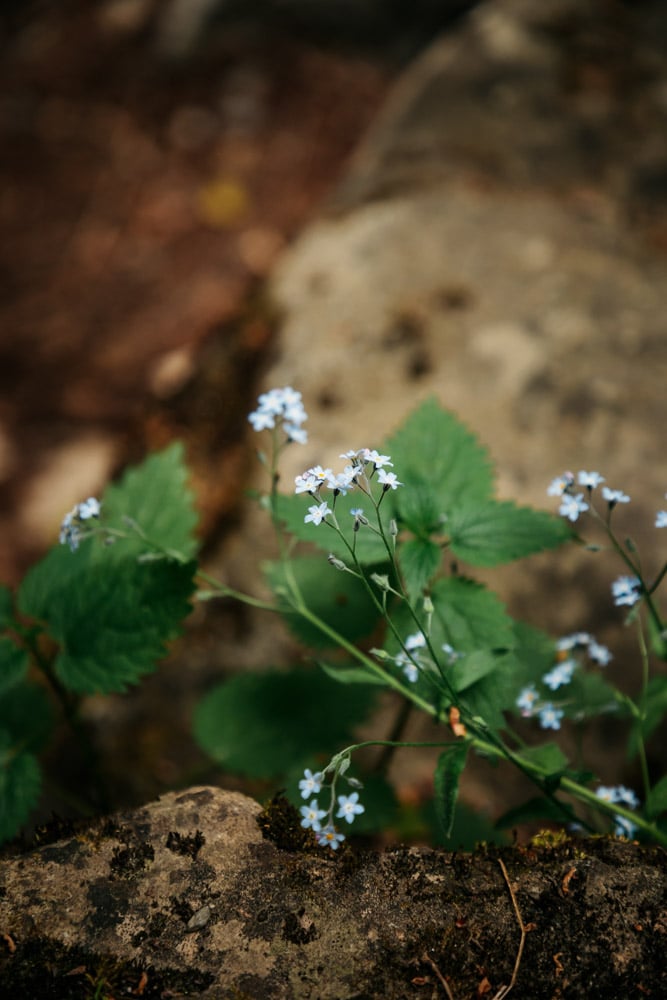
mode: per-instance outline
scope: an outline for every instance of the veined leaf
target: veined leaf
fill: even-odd
[[[461,692],[465,691],[484,678],[495,671],[499,664],[501,658],[491,650],[485,649],[464,654],[450,665],[447,671],[448,678],[455,692]]]
[[[434,778],[435,790],[435,797],[434,802],[438,823],[445,838],[449,838],[453,825],[460,778],[465,766],[469,746],[466,740],[451,746],[441,753],[436,766]]]
[[[514,705],[516,697],[516,659],[512,650],[505,653],[492,652],[495,662],[492,670],[464,690],[461,696],[462,707],[472,716],[480,717],[490,729],[500,731],[505,725],[504,713]],[[480,657],[481,664],[485,661]]]
[[[492,495],[493,473],[488,454],[475,437],[454,415],[441,407],[435,399],[427,401],[411,414],[401,428],[390,437],[383,448],[390,453],[399,479],[406,483],[424,481],[424,467],[428,467],[428,483],[439,499],[439,510],[448,513],[450,509],[487,500]]]
[[[489,567],[507,562],[558,546],[574,536],[566,521],[554,517],[548,513],[518,506],[509,501],[491,501],[481,505],[461,504],[452,509],[446,527],[450,537],[452,551],[462,560],[474,566]]]
[[[309,609],[346,640],[354,641],[368,635],[377,625],[379,614],[364,585],[358,578],[349,573],[335,569],[323,556],[291,559],[290,568]],[[286,601],[284,617],[289,629],[306,646],[317,648],[330,648],[336,645],[336,640],[329,637],[315,625],[292,610]],[[265,566],[266,575],[275,594],[279,597],[287,582],[283,565],[277,561]]]
[[[138,466],[128,469],[118,482],[108,486],[102,498],[102,516],[105,524],[123,531],[128,531],[125,519],[132,518],[148,538],[163,549],[179,553],[186,559],[192,559],[198,548],[194,533],[197,522],[197,515],[194,509],[193,496],[188,487],[188,471],[184,461],[182,443],[175,442],[162,451],[150,455]],[[129,552],[141,553],[147,550],[146,542],[137,534],[130,532],[130,536],[103,552],[95,549],[97,557],[106,560],[117,551],[120,558],[125,558]]]
[[[442,559],[442,553],[440,547],[427,539],[415,538],[402,543],[398,551],[399,563],[408,595],[411,601],[415,602],[438,569]]]
[[[295,766],[307,764],[323,752],[331,753],[350,742],[351,730],[365,718],[373,702],[373,688],[361,685],[340,685],[321,672],[295,669],[290,671],[238,675],[218,686],[199,704],[194,717],[194,736],[201,748],[227,769],[253,777],[268,778],[284,776]]]
[[[478,583],[459,577],[451,577],[437,581],[430,594],[434,605],[433,628],[433,639],[436,644],[449,643],[456,652],[466,652],[478,649],[507,649],[514,645],[513,623],[497,596]]]
[[[415,474],[395,495],[394,502],[399,514],[402,525],[419,537],[424,537],[442,529],[445,518],[441,495],[437,487],[430,478]]]
[[[194,589],[193,575],[197,566],[166,560],[155,563],[140,563],[133,555],[97,563],[87,559],[85,550],[71,553],[63,548],[53,553],[31,570],[24,580],[19,595],[20,608],[24,614],[47,623],[47,631],[62,647],[54,665],[56,673],[67,689],[81,693],[106,693],[122,691],[155,668],[156,662],[166,654],[165,644],[179,634],[182,622],[190,610],[189,599]],[[63,555],[69,557],[62,579],[53,576],[54,563],[61,562]],[[84,547],[93,548],[89,540]]]

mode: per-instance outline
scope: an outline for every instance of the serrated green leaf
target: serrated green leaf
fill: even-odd
[[[346,684],[369,684],[379,686],[385,686],[385,683],[379,675],[361,665],[355,666],[338,666],[318,661],[318,665],[324,672],[328,676],[339,683]]]
[[[199,705],[195,713],[193,729],[196,741],[203,750],[227,769],[252,777],[271,778],[283,776],[296,766],[306,764],[323,752],[331,754],[350,741],[351,730],[365,718],[373,703],[373,688],[360,685],[351,686],[339,685],[321,672],[296,669],[291,671],[237,676],[215,688]]]
[[[382,450],[390,453],[399,479],[409,487],[410,482],[424,482],[424,469],[428,468],[428,481],[439,502],[439,512],[447,512],[455,507],[483,502],[491,496],[493,487],[493,472],[488,454],[475,437],[453,414],[443,409],[435,399],[427,401],[411,414],[401,428],[389,438]],[[400,491],[392,499],[401,504]]]
[[[13,614],[13,595],[10,588],[0,583],[0,631],[4,631],[12,625],[14,619]]]
[[[309,609],[344,638],[353,642],[371,633],[377,625],[379,614],[364,585],[358,578],[349,573],[335,569],[324,557],[293,558],[290,562],[290,571],[295,579]],[[285,620],[291,632],[306,646],[317,648],[330,648],[337,643],[323,633],[312,623],[293,611],[285,601]],[[277,561],[266,565],[265,570],[270,586],[280,600],[283,591],[288,585],[284,566]]]
[[[460,778],[465,766],[469,745],[466,740],[451,746],[441,753],[437,761],[434,778],[435,792],[434,804],[439,827],[444,837],[449,838],[451,834],[454,818]]]
[[[184,461],[184,450],[181,442],[175,442],[161,452],[151,454],[138,466],[128,469],[119,481],[108,486],[102,498],[102,518],[105,525],[127,532],[125,518],[131,518],[136,522],[151,542],[165,550],[181,554],[186,559],[190,559],[196,554],[198,545],[194,534],[197,522],[192,493],[188,486],[189,473]],[[146,541],[131,532],[129,539],[120,542],[105,551],[95,548],[97,558],[107,559],[118,551],[120,558],[125,558],[130,551],[137,553],[147,550]]]
[[[424,537],[436,531],[442,530],[443,522],[443,504],[441,495],[431,478],[427,478],[420,474],[413,474],[395,496],[394,501],[400,516],[403,525],[419,537]]]
[[[25,677],[28,671],[29,659],[27,652],[15,644],[10,638],[2,636],[0,640],[0,695]]]
[[[433,626],[433,640],[438,647],[448,642],[456,652],[466,652],[478,649],[506,649],[514,646],[514,633],[512,620],[506,613],[503,605],[497,596],[480,584],[461,577],[452,577],[437,581],[430,594],[434,605]]]
[[[164,560],[157,563],[142,563],[130,554],[123,560],[89,561],[84,550],[71,553],[63,549],[51,554],[28,574],[19,593],[21,612],[47,623],[47,631],[62,647],[54,665],[56,674],[67,689],[79,693],[106,693],[123,691],[151,671],[166,652],[165,644],[179,634],[182,621],[190,612],[189,599],[194,589],[193,577],[197,565]],[[54,565],[62,560],[62,552],[71,557],[61,580],[53,576]]]
[[[372,505],[363,495],[353,491],[346,496],[337,496],[335,504],[335,515],[345,542],[333,527],[324,522],[316,526],[304,521],[308,508],[318,502],[313,497],[300,495],[278,495],[276,505],[278,516],[288,532],[301,541],[308,542],[327,553],[331,553],[351,565],[350,547],[354,546],[356,558],[363,565],[375,565],[385,562],[388,558],[387,550],[381,538],[368,525],[360,525],[358,531],[354,531],[355,520],[350,511],[361,506],[370,522],[376,525],[376,520]],[[331,507],[331,496],[326,498]]]
[[[18,751],[13,747],[10,735],[5,731],[0,730],[0,841],[5,841],[15,836],[26,821],[38,800],[41,787],[41,770],[37,759],[28,751]]]
[[[481,505],[461,504],[451,511],[446,527],[450,537],[451,549],[457,557],[471,565],[482,567],[491,567],[555,547],[573,538],[572,532],[566,521],[554,517],[548,513],[518,506],[509,501],[493,501]]]
[[[440,547],[427,539],[415,538],[402,543],[398,552],[400,569],[409,598],[413,603],[420,596],[440,566],[442,555]]]
[[[461,706],[469,715],[481,718],[490,729],[500,731],[505,725],[504,713],[514,705],[516,694],[516,661],[513,652],[503,653],[493,653],[495,661],[492,671],[473,684],[466,688],[461,697]]]
[[[502,659],[491,650],[475,650],[474,652],[463,655],[448,667],[447,675],[453,690],[459,693],[465,691],[484,678],[495,671]]]

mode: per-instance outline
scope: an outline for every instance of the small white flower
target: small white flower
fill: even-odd
[[[552,480],[547,490],[547,494],[551,496],[561,496],[567,492],[574,484],[574,476],[572,472],[566,472]]]
[[[320,820],[324,818],[327,814],[326,810],[321,810],[316,799],[313,799],[308,807],[305,805],[299,808],[302,815],[301,826],[306,829],[310,828],[316,833],[321,830],[321,825]]]
[[[603,499],[607,501],[610,506],[613,506],[618,503],[626,503],[630,502],[630,497],[619,490],[612,490],[605,486],[601,489]]]
[[[655,523],[655,527],[660,528],[667,528],[667,511],[662,510],[657,512]]]
[[[427,643],[425,635],[421,631],[412,634],[407,637],[404,642],[405,648],[409,651],[413,651],[413,650],[426,647]]]
[[[589,510],[589,505],[583,501],[583,494],[578,494],[574,495],[568,494],[563,494],[562,502],[559,508],[559,513],[573,522],[578,520],[579,514]]]
[[[593,489],[605,481],[604,477],[596,471],[588,472],[583,470],[578,472],[578,484],[589,489]]]
[[[359,796],[358,792],[352,792],[349,796],[341,795],[338,796],[339,809],[336,815],[339,818],[345,818],[348,823],[352,823],[356,815],[363,813],[366,808],[358,802]]]
[[[320,772],[312,773],[309,768],[304,770],[304,778],[300,780],[298,786],[300,790],[301,794],[304,799],[312,794],[316,795],[320,792],[324,775]]]
[[[326,516],[332,513],[327,503],[324,502],[318,505],[314,505],[308,508],[309,512],[304,518],[304,522],[307,523],[311,522],[316,526],[320,524]]]
[[[398,480],[396,474],[392,472],[387,472],[381,467],[378,472],[378,482],[383,486],[384,490],[396,490],[398,487],[404,484]]]

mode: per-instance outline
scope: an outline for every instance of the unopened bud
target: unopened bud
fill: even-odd
[[[391,589],[388,576],[375,573],[371,574],[371,579],[379,588],[385,592],[387,592]]]
[[[328,561],[332,566],[338,570],[342,571],[346,571],[348,567],[346,565],[343,561],[336,557],[333,553],[329,553],[328,557]]]

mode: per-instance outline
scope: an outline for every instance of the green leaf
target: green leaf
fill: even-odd
[[[575,672],[570,683],[558,691],[564,698],[563,709],[566,717],[579,721],[599,716],[606,713],[619,713],[623,711],[623,707],[619,700],[613,687],[599,674],[580,669]]]
[[[531,684],[538,684],[542,678],[554,665],[557,650],[553,638],[543,631],[521,622],[513,621],[514,636],[513,649],[517,664],[515,680],[517,697],[522,688]]]
[[[637,720],[630,731],[628,742],[628,758],[632,759],[638,753],[640,737],[646,742],[662,722],[667,714],[667,676],[658,676],[650,679],[646,687],[645,706],[645,717],[643,721]]]
[[[664,775],[651,790],[649,796],[647,804],[647,812],[650,819],[663,813],[667,812],[667,775]]]
[[[516,659],[513,652],[503,653],[493,652],[495,663],[490,671],[478,681],[466,688],[461,699],[462,706],[470,715],[480,717],[489,728],[496,731],[503,729],[505,725],[504,713],[513,706],[516,698]]]
[[[419,537],[423,537],[437,531],[442,530],[443,518],[443,508],[441,495],[431,478],[426,478],[422,475],[415,474],[405,483],[405,487],[396,494],[394,501],[400,514],[403,524]]]
[[[13,748],[11,737],[6,731],[0,730],[0,841],[8,840],[15,836],[27,820],[39,797],[41,786],[41,770],[36,758],[33,754],[24,750],[19,752]]]
[[[494,501],[482,505],[462,504],[452,510],[446,525],[451,541],[451,549],[460,559],[474,566],[490,567],[561,545],[572,538],[572,532],[566,521],[554,517],[548,513],[518,506],[509,501],[498,502]]]
[[[318,666],[323,670],[325,674],[339,683],[346,684],[370,684],[384,687],[385,683],[379,675],[366,668],[361,664],[353,666],[337,666],[318,661]]]
[[[24,678],[28,671],[29,659],[27,652],[15,644],[10,638],[2,636],[0,640],[0,695],[9,688]]]
[[[539,767],[542,771],[544,775],[555,774],[562,775],[568,767],[568,760],[558,745],[554,743],[547,743],[542,745],[534,747],[523,748],[520,754],[521,758]]]
[[[186,559],[191,559],[197,552],[197,543],[194,533],[197,521],[192,494],[187,485],[189,473],[184,461],[184,450],[181,443],[175,442],[162,451],[150,455],[138,466],[127,470],[118,483],[111,484],[105,491],[102,501],[102,523],[122,531],[128,531],[125,518],[132,518],[151,541],[166,550],[178,553]],[[147,551],[146,542],[133,532],[128,539],[120,542],[105,551],[98,547],[96,551],[99,558],[106,560],[115,549],[123,559],[130,551],[137,553]]]
[[[437,761],[434,778],[435,790],[435,797],[434,801],[437,820],[442,833],[446,839],[450,837],[453,825],[460,778],[465,766],[469,745],[467,740],[453,745],[441,753]]]
[[[448,667],[447,674],[448,678],[453,688],[457,693],[465,691],[484,678],[495,671],[502,659],[491,650],[477,650],[471,653],[464,654]]]
[[[321,672],[296,669],[291,671],[237,676],[215,688],[197,707],[194,719],[194,735],[200,747],[228,770],[259,778],[281,777],[299,764],[306,765],[322,752],[331,753],[350,742],[351,730],[365,718],[373,703],[373,688],[360,685],[339,685]]]
[[[435,399],[427,401],[411,414],[401,428],[391,436],[382,450],[390,453],[399,479],[407,484],[424,481],[424,469],[428,468],[428,481],[439,502],[438,511],[447,513],[453,508],[484,501],[492,495],[493,474],[488,454],[469,430],[451,413],[443,409]],[[397,494],[400,512],[402,501],[400,489]]]
[[[401,544],[398,551],[399,563],[404,582],[409,598],[413,603],[421,595],[439,567],[442,559],[442,552],[438,545],[426,539],[417,538],[409,540]]]
[[[447,641],[456,652],[467,652],[482,648],[490,649],[511,648],[514,644],[513,624],[498,597],[480,584],[461,577],[453,577],[440,580],[433,587],[431,594],[434,608],[432,637],[437,648]]]
[[[194,590],[193,576],[197,565],[165,560],[143,563],[131,555],[99,563],[88,561],[85,550],[70,553],[64,548],[48,557],[32,569],[23,582],[19,595],[20,608],[25,615],[47,622],[47,631],[62,647],[55,663],[55,672],[66,688],[79,693],[106,693],[123,691],[155,668],[156,662],[166,654],[166,643],[179,634],[182,622],[190,610],[189,598]],[[61,562],[62,554],[71,557],[61,579],[53,575],[54,563]]]
[[[369,634],[376,627],[379,614],[363,583],[352,574],[335,569],[322,557],[304,557],[290,560],[290,569],[309,609],[346,640],[355,641]],[[282,593],[289,587],[283,564],[279,562],[266,564],[265,571],[270,585],[275,594],[284,604],[284,617],[291,632],[306,646],[317,648],[330,648],[337,645],[336,641],[325,634],[316,626],[291,608]]]
[[[0,583],[0,632],[10,628],[14,621],[13,610],[13,595],[10,588]]]

